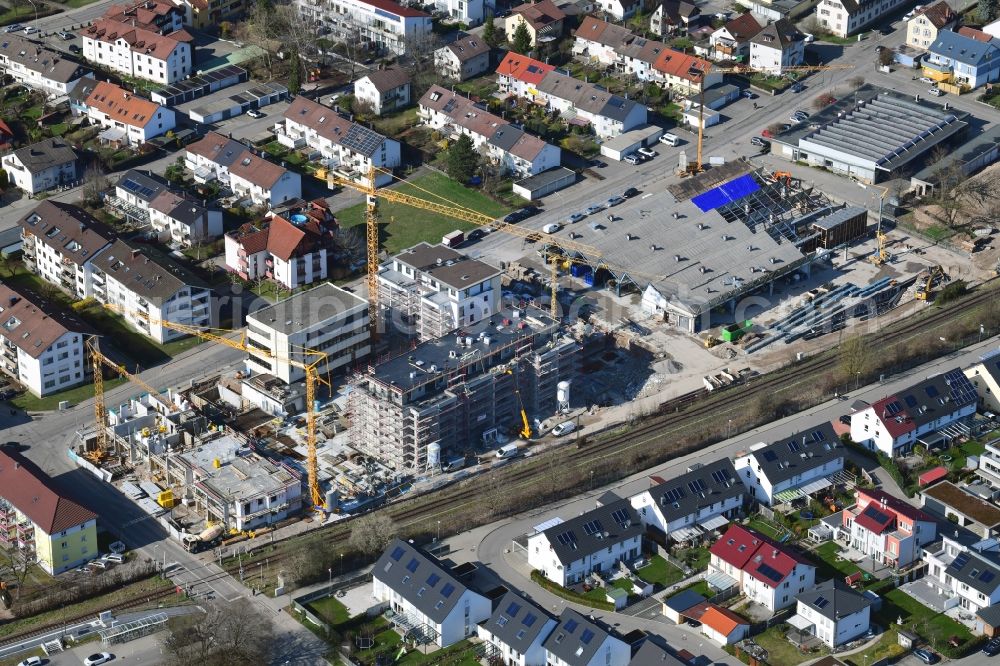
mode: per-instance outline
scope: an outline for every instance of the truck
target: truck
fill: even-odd
[[[212,547],[219,540],[225,530],[220,523],[206,528],[196,535],[189,534],[183,535],[183,541],[185,548],[188,552],[197,553]]]
[[[465,240],[465,235],[463,231],[459,230],[455,230],[447,234],[442,237],[442,244],[450,248],[454,248],[460,246]]]

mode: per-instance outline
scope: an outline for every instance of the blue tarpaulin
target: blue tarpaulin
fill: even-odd
[[[696,196],[692,200],[702,212],[713,210],[744,197],[760,189],[759,185],[749,173]]]

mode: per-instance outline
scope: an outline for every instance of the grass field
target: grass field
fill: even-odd
[[[786,639],[780,624],[767,630],[753,639],[768,652],[768,664],[780,664],[784,666],[791,666],[815,659],[828,651],[804,653]]]
[[[347,608],[335,598],[331,596],[311,602],[305,605],[316,615],[335,628],[345,623],[351,619]]]
[[[814,555],[813,559],[817,566],[817,578],[839,578],[856,573],[861,570],[855,563],[845,559],[838,559],[837,554],[842,546],[832,541],[823,544],[813,551]]]
[[[903,591],[897,588],[882,594],[883,608],[875,615],[879,624],[886,626],[902,618],[904,627],[910,628],[930,642],[933,646],[946,645],[950,637],[956,636],[963,641],[971,640],[972,634],[964,625],[923,605]]]
[[[39,398],[30,393],[26,392],[10,400],[11,404],[27,412],[56,410],[62,400],[68,401],[71,406],[94,397],[94,389],[92,384],[88,383],[77,387]],[[103,386],[106,392],[128,381],[123,378],[117,377],[104,380]]]
[[[650,558],[649,563],[636,571],[637,575],[644,580],[655,585],[660,585],[664,587],[668,587],[678,582],[684,578],[684,574],[680,569],[664,559],[663,557],[657,555]]]
[[[787,532],[783,528],[779,528],[770,522],[760,518],[753,518],[748,525],[749,528],[757,531],[764,535],[776,540],[781,540]]]
[[[472,230],[476,225],[428,211],[379,199],[379,206],[381,242],[390,254],[395,254],[422,241],[439,244],[442,236],[455,229]],[[465,187],[444,175],[435,172],[417,177],[392,189],[442,204],[452,203],[498,218],[511,210],[495,202],[479,192]],[[364,203],[336,212],[342,226],[349,227],[364,223]]]

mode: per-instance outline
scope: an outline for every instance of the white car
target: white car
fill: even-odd
[[[84,666],[98,666],[112,661],[114,657],[110,654],[105,652],[95,654],[91,655],[84,660]]]
[[[557,223],[550,223],[545,225],[542,229],[543,233],[552,234],[557,232],[561,229],[561,225]]]
[[[20,662],[19,662],[18,666],[42,666],[42,661],[40,657],[36,656],[32,656]]]
[[[576,428],[576,422],[571,420],[569,421],[565,421],[557,425],[552,429],[551,434],[555,436],[561,436],[573,432]]]
[[[125,558],[122,554],[114,553],[103,558],[108,562],[119,564],[123,563]]]
[[[641,161],[639,157],[634,154],[629,154],[624,157],[623,160],[625,162],[632,165],[638,165]]]
[[[640,154],[648,158],[654,158],[658,153],[650,148],[646,147],[641,147],[637,150]]]
[[[922,77],[918,80],[924,83],[931,84],[935,83],[934,82],[934,81],[928,77]]]
[[[928,92],[930,93],[929,94],[936,97],[945,95],[945,92],[941,90],[938,88],[931,88]]]
[[[32,26],[29,25],[24,28],[24,33],[27,34],[33,34],[39,32],[39,31],[36,27]]]
[[[246,113],[246,115],[252,118],[260,118],[264,117],[263,113],[255,109],[249,109]]]
[[[585,218],[587,215],[580,213],[572,213],[568,218],[568,223],[573,224]]]

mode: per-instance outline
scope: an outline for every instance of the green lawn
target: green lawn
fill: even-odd
[[[30,393],[26,392],[10,400],[11,404],[25,411],[31,412],[36,411],[49,411],[58,409],[59,403],[64,400],[69,402],[71,406],[94,397],[93,385],[88,383],[71,389],[39,398]],[[103,384],[105,392],[126,382],[124,378],[118,377],[111,379],[106,379]]]
[[[831,541],[823,544],[813,551],[814,557],[817,567],[817,578],[827,579],[838,578],[842,579],[846,576],[851,575],[861,570],[854,562],[842,558],[838,558],[837,553],[841,548],[839,544]]]
[[[857,43],[858,39],[857,35],[845,38],[830,34],[817,34],[815,36],[817,41],[843,45]]]
[[[373,119],[373,125],[376,131],[384,135],[392,137],[398,136],[408,129],[414,127],[419,123],[417,106],[395,113]]]
[[[759,517],[752,518],[748,525],[749,528],[759,532],[764,535],[776,540],[781,540],[787,533],[785,529],[774,524]]]
[[[701,571],[707,569],[710,558],[710,551],[706,548],[700,547],[680,550],[675,553],[675,558],[685,563],[694,571]]]
[[[423,241],[439,243],[442,236],[455,229],[470,230],[478,226],[467,222],[420,209],[379,199],[380,235],[382,245],[392,254]],[[435,172],[415,178],[393,189],[441,204],[453,204],[498,218],[510,211],[479,192],[465,187],[444,175]],[[336,212],[342,227],[364,224],[365,204],[360,204]]]
[[[857,653],[846,659],[846,663],[855,666],[869,666],[886,658],[890,663],[896,658],[907,651],[898,643],[898,635],[896,629],[889,629],[883,633],[878,642],[870,648],[860,653]]]
[[[684,575],[682,571],[662,557],[657,555],[649,559],[649,563],[645,566],[636,570],[638,576],[647,582],[665,587],[669,587],[683,579]]]
[[[784,633],[783,624],[770,628],[761,634],[754,637],[756,643],[768,651],[768,663],[784,666],[791,666],[812,660],[824,654],[828,654],[828,650],[804,653],[786,639]]]
[[[330,625],[336,627],[345,623],[351,619],[347,608],[335,598],[331,596],[311,602],[307,604],[308,609]]]
[[[964,625],[923,605],[901,590],[896,588],[882,594],[883,604],[882,608],[875,616],[877,623],[886,626],[902,618],[904,627],[911,629],[924,638],[939,651],[942,645],[947,646],[948,639],[952,636],[956,636],[963,641],[969,641],[973,636]]]

